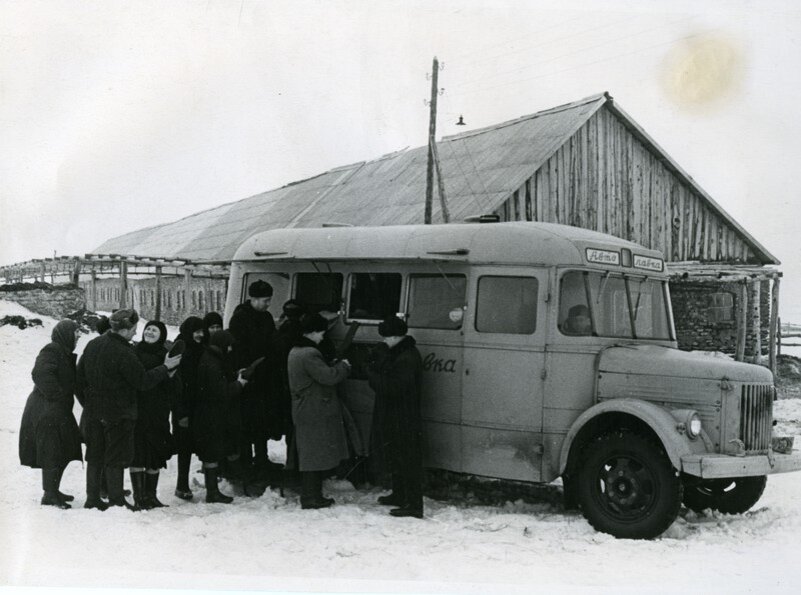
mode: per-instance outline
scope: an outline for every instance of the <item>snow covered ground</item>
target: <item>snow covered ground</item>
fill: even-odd
[[[122,587],[333,592],[378,592],[529,593],[533,591],[584,592],[798,592],[801,579],[801,472],[771,477],[762,500],[746,515],[697,515],[686,510],[661,538],[651,541],[623,541],[594,531],[577,512],[565,512],[552,504],[511,503],[498,508],[467,502],[443,503],[427,499],[425,520],[392,518],[374,502],[380,491],[358,492],[346,482],[326,482],[325,490],[338,501],[332,509],[302,512],[296,493],[269,491],[259,498],[238,497],[232,506],[203,504],[203,490],[198,484],[195,503],[174,498],[175,460],[162,475],[160,497],[170,508],[144,512],[83,510],[84,478],[82,466],[72,462],[65,474],[61,490],[76,495],[76,507],[66,511],[40,506],[40,473],[18,464],[17,445],[20,415],[32,386],[30,372],[37,352],[46,344],[55,321],[32,314],[16,304],[0,301],[0,316],[15,314],[44,319],[43,328],[0,327],[0,586]],[[780,431],[801,435],[801,400],[777,402]],[[78,352],[93,335],[81,337]]]

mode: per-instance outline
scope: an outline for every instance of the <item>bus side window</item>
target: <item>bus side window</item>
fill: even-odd
[[[536,329],[538,282],[536,278],[527,277],[482,276],[478,282],[478,290],[475,327],[479,333],[533,334]]]
[[[408,327],[413,328],[426,328],[456,330],[461,328],[465,305],[466,279],[465,275],[457,274],[415,274],[409,276]]]
[[[348,320],[366,320],[379,321],[394,316],[399,312],[402,276],[398,273],[351,273],[350,278],[350,283],[348,299]]]
[[[318,312],[323,311],[336,312],[340,310],[342,295],[343,277],[342,273],[297,273],[295,283],[295,299],[299,301],[308,312]]]

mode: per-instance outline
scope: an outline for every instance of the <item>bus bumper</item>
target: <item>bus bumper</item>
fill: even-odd
[[[773,452],[763,455],[753,455],[741,457],[717,454],[702,454],[686,455],[681,457],[682,472],[705,479],[745,477],[750,476],[760,476],[801,470],[801,451],[793,451],[789,454],[781,454]]]

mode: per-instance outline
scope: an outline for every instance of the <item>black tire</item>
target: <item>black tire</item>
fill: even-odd
[[[578,501],[585,517],[596,530],[607,533],[619,538],[638,539],[650,539],[660,535],[676,520],[682,499],[682,483],[662,448],[643,436],[626,431],[600,436],[585,448],[576,479]]]
[[[740,514],[745,512],[755,505],[764,492],[767,480],[767,476],[746,477],[706,480],[687,479],[684,483],[683,503],[688,509],[699,512],[709,509],[729,514]]]

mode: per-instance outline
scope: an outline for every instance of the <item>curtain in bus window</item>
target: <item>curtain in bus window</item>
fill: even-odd
[[[484,276],[479,279],[476,313],[476,331],[488,333],[532,334],[536,328],[538,282],[536,278],[522,277]]]
[[[297,273],[296,280],[295,298],[305,307],[307,312],[318,312],[322,311],[339,312],[342,298],[343,275],[339,273]]]
[[[350,277],[350,285],[348,309],[348,318],[359,320],[382,320],[394,316],[399,312],[401,284],[402,278],[399,273],[353,273]]]
[[[461,329],[465,303],[466,279],[465,275],[411,275],[409,281],[408,326],[414,328]]]

